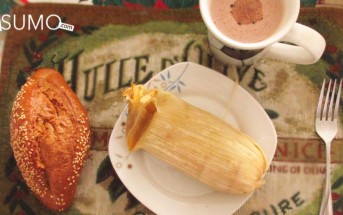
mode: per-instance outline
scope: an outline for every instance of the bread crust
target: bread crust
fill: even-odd
[[[70,207],[73,201],[82,168],[88,155],[90,144],[90,126],[87,112],[76,95],[71,89],[59,72],[50,68],[41,68],[36,70],[22,87],[17,95],[12,107],[10,127],[11,144],[15,159],[25,181],[37,198],[48,208],[52,210],[61,211]]]

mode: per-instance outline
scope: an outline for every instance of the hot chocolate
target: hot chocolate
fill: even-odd
[[[281,22],[283,15],[283,5],[281,1],[277,0],[215,0],[211,2],[211,14],[213,21],[219,30],[228,37],[239,42],[252,43],[261,41],[272,35],[276,30]]]

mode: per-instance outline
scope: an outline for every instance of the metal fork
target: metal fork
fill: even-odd
[[[341,79],[338,86],[338,92],[336,95],[336,84],[337,80],[335,80],[332,88],[332,80],[329,81],[329,85],[327,91],[324,102],[324,92],[326,83],[324,79],[322,86],[318,103],[316,113],[315,125],[317,134],[322,138],[325,143],[326,147],[326,174],[325,183],[321,205],[320,210],[320,215],[332,215],[333,213],[331,194],[331,181],[330,177],[331,155],[331,143],[337,133],[338,129],[338,115],[342,83]],[[335,99],[335,104],[333,103]]]

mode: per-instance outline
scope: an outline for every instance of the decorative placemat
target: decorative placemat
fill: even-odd
[[[252,196],[249,200],[237,213],[254,215],[271,214],[318,214],[324,180],[325,166],[325,148],[314,129],[314,112],[323,78],[332,77],[341,77],[343,73],[342,61],[343,57],[343,14],[341,9],[325,8],[308,8],[301,11],[299,22],[306,24],[321,32],[327,41],[327,47],[321,60],[314,65],[304,66],[271,60],[261,60],[254,65],[241,68],[221,64],[208,51],[207,30],[203,23],[198,9],[160,10],[145,8],[133,10],[123,8],[80,5],[29,4],[23,7],[15,7],[12,14],[20,24],[23,17],[30,15],[35,19],[56,14],[66,23],[74,25],[74,31],[49,29],[37,30],[29,29],[18,30],[13,28],[8,31],[3,54],[0,88],[0,197],[1,201],[0,214],[61,214],[46,210],[29,191],[16,166],[9,143],[9,117],[14,97],[33,69],[42,66],[55,67],[60,71],[86,107],[91,120],[92,144],[90,155],[83,170],[73,207],[62,214],[154,214],[130,194],[114,172],[109,160],[107,148],[108,140],[115,122],[125,104],[121,96],[121,89],[133,83],[144,83],[159,71],[178,62],[191,61],[212,68],[238,82],[260,102],[272,119],[279,137],[277,151],[266,178],[266,184]],[[339,132],[332,146],[332,193],[335,214],[343,214],[343,132],[341,123]],[[52,18],[50,25],[56,24]]]

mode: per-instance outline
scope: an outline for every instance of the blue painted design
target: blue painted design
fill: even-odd
[[[148,87],[149,88],[155,88],[162,89],[166,91],[170,91],[177,90],[179,94],[180,93],[182,92],[182,88],[185,87],[186,87],[186,83],[183,81],[181,79],[187,70],[189,64],[186,64],[185,68],[184,69],[178,77],[174,78],[172,76],[174,73],[169,70],[167,70],[167,72],[162,74],[162,73],[154,79],[149,82]],[[155,84],[158,84],[157,87]],[[153,86],[150,85],[152,85],[153,83]]]
[[[160,74],[161,79],[164,81],[166,80],[164,76],[162,75],[164,74]]]

